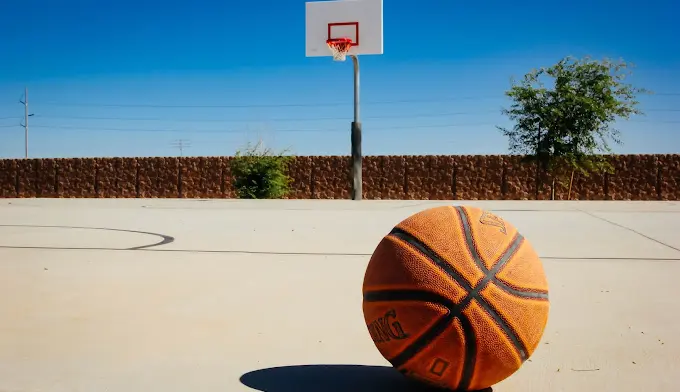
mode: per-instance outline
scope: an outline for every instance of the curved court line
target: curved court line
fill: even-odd
[[[140,231],[123,229],[92,227],[64,226],[40,225],[14,225],[0,224],[0,227],[13,227],[36,228],[46,228],[69,229],[96,230],[107,231],[122,232],[155,236],[161,238],[161,241],[155,243],[129,248],[122,249],[114,248],[52,248],[55,249],[60,249],[83,250],[89,249],[94,250],[142,250],[167,244],[174,242],[174,237],[158,233]],[[37,249],[50,249],[50,247],[22,247],[0,246],[0,248],[14,248]]]

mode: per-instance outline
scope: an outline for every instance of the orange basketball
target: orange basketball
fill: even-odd
[[[409,377],[443,388],[468,391],[485,389],[509,377],[533,354],[542,336],[549,315],[548,284],[540,259],[531,245],[510,223],[493,214],[474,207],[444,206],[422,211],[402,221],[379,243],[368,264],[363,283],[363,312],[370,335],[381,354],[397,369]]]

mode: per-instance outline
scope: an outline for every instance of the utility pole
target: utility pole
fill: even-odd
[[[180,153],[180,157],[183,157],[183,152],[185,148],[191,147],[190,141],[189,141],[185,139],[179,139],[175,141],[170,144],[175,148],[178,148]]]
[[[32,115],[34,114],[29,114],[28,101],[28,91],[27,87],[25,87],[24,98],[25,99],[18,101],[24,105],[25,113],[24,122],[23,126],[25,131],[25,159],[28,159],[28,117],[34,116]]]

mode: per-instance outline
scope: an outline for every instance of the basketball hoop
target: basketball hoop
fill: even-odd
[[[329,39],[326,41],[328,46],[332,53],[334,61],[345,61],[347,53],[348,53],[352,46],[352,39],[348,38],[336,38],[332,39]]]

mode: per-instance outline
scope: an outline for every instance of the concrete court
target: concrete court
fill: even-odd
[[[117,200],[49,199],[1,199],[0,204],[0,392],[150,392],[227,392],[231,391],[312,392],[411,391],[375,349],[365,328],[361,311],[361,283],[368,258],[379,240],[398,222],[412,213],[444,202],[402,201],[258,201],[137,199]],[[678,391],[680,379],[680,202],[523,202],[457,201],[448,203],[474,205],[494,211],[519,228],[543,258],[551,289],[551,316],[540,347],[520,371],[494,388],[495,392],[598,391]]]

